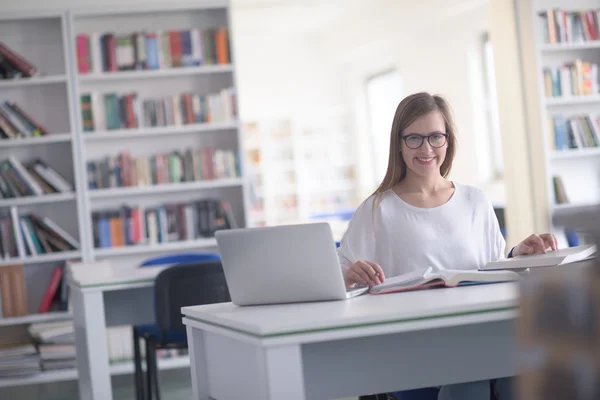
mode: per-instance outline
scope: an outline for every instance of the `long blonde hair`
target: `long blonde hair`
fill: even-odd
[[[406,177],[407,167],[401,154],[402,144],[401,138],[404,130],[416,120],[424,115],[434,111],[439,111],[442,115],[444,119],[446,132],[448,136],[446,155],[445,159],[440,168],[441,175],[445,178],[449,175],[455,154],[456,148],[456,129],[452,114],[451,109],[447,101],[442,97],[424,92],[420,92],[409,96],[403,99],[399,104],[395,113],[391,130],[389,158],[387,171],[383,180],[372,196],[376,196],[374,205],[380,203],[381,199],[381,195],[401,181]]]

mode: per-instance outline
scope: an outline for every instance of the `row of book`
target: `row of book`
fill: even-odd
[[[123,206],[118,209],[114,209],[97,211],[92,214],[94,238],[94,247],[99,248],[108,248],[146,244],[150,245],[213,237],[217,230],[236,228],[237,224],[229,203],[214,199],[204,199],[185,203],[172,203],[149,207],[135,207]]]
[[[130,34],[118,35],[111,33],[94,33],[90,34],[82,33],[76,36],[77,67],[80,74],[134,70],[151,70],[206,65],[229,64],[231,59],[229,40],[229,35],[227,27],[181,30],[168,30],[152,32],[134,32]]]
[[[137,93],[118,94],[114,93],[100,94],[96,92],[82,94],[80,98],[83,128],[84,132],[139,128],[142,124],[146,127],[167,126],[179,126],[199,123],[222,122],[230,122],[236,119],[237,113],[235,94],[233,88],[226,88],[216,93],[204,94],[197,94],[187,93],[156,99],[144,99],[140,108],[140,100]]]
[[[600,117],[594,117],[591,115],[587,115],[567,117],[560,115],[556,115],[549,119],[550,126],[550,130],[553,134],[554,140],[554,149],[559,150],[576,149],[596,147],[600,147]]]
[[[169,153],[158,153],[150,156],[133,158],[128,151],[122,152],[118,155],[113,157],[106,157],[101,160],[87,162],[88,189],[97,189],[157,185],[162,184],[233,178],[241,177],[239,158],[239,153],[232,150],[225,150],[203,147],[198,150],[189,149],[182,151],[173,151]]]
[[[25,112],[22,107],[14,102],[5,101],[5,102],[0,103],[0,139],[13,139],[27,137],[34,137],[47,135],[48,131],[41,125],[34,120],[29,113]]]
[[[8,318],[28,315],[29,303],[27,293],[23,267],[22,265],[14,265],[0,268],[0,318]],[[68,308],[68,296],[69,294],[67,281],[64,275],[64,265],[60,264],[55,267],[47,287],[37,308],[37,313],[41,314],[56,311],[66,311]]]
[[[4,43],[0,41],[0,79],[12,79],[24,77],[31,77],[37,75],[38,72],[36,67],[23,57]]]
[[[600,10],[568,11],[558,8],[545,10],[539,13],[542,23],[544,41],[549,44],[564,43],[573,43],[597,40],[600,40],[600,26],[599,22],[600,16]]]
[[[21,161],[12,156],[6,160],[0,161],[0,193],[3,198],[14,198],[28,196],[32,196],[56,193],[67,193],[73,191],[73,185],[52,167],[40,159],[35,159],[29,162],[24,165]]]
[[[557,68],[544,68],[544,84],[546,97],[559,97],[574,96],[593,95],[598,94],[599,90],[598,75],[598,65],[587,62],[578,59],[573,62]]]
[[[10,213],[0,217],[0,256],[5,259],[9,260],[17,257],[30,256],[75,250],[80,247],[79,242],[57,224],[51,219],[47,217],[40,217],[31,213],[23,215],[18,215],[15,207],[11,207]]]

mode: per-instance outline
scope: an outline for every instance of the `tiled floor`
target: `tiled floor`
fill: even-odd
[[[77,382],[61,382],[61,383],[38,385],[30,387],[7,388],[3,389],[0,399],[24,399],[65,400],[78,400]],[[179,370],[160,371],[160,384],[162,399],[171,400],[188,400],[192,398],[192,394],[189,370],[179,369]],[[124,375],[112,377],[113,389],[113,396],[114,400],[135,400],[133,381],[133,375]],[[345,400],[356,400],[356,398],[351,399],[342,399]]]

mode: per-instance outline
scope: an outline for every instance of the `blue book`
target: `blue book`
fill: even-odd
[[[105,215],[98,219],[99,243],[100,248],[110,248],[111,244],[110,225],[108,217]]]
[[[192,66],[196,63],[193,58],[192,47],[192,42],[191,33],[189,30],[180,31],[181,40],[182,56],[182,66]]]
[[[146,47],[147,67],[152,70],[156,70],[160,68],[158,51],[158,47],[157,43],[156,34],[148,34],[145,38]]]
[[[557,150],[565,150],[570,148],[569,142],[568,121],[564,117],[559,115],[560,116],[554,116],[554,125],[555,141],[555,145]]]

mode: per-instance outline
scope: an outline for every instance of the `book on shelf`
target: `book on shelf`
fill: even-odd
[[[0,40],[0,79],[11,79],[36,76],[38,73],[38,69],[22,56],[2,42]]]
[[[111,93],[101,94],[97,92],[84,93],[80,96],[83,131],[88,132],[127,129],[133,129],[141,127],[178,126],[203,123],[230,122],[236,120],[237,112],[234,88],[226,88],[214,93],[202,94],[186,93],[154,99],[146,99],[140,100],[137,93],[127,93],[123,94]]]
[[[191,182],[206,180],[234,178],[241,176],[238,152],[231,150],[215,149],[204,147],[197,150],[189,149],[167,153],[134,158],[127,151],[113,157],[106,157],[102,160],[87,162],[88,189],[99,189],[129,187],[140,187],[172,183]]]
[[[48,217],[40,217],[31,213],[23,215],[18,215],[15,207],[11,207],[10,215],[6,215],[0,218],[2,225],[2,233],[3,239],[0,245],[3,258],[9,260],[13,258],[29,256],[35,256],[75,250],[79,248],[79,242]]]
[[[600,15],[600,10],[587,10],[569,11],[558,8],[554,8],[542,11],[538,14],[541,20],[544,42],[548,44],[567,43],[577,43],[600,40],[600,27],[599,23]]]
[[[33,375],[40,372],[40,359],[36,347],[30,343],[12,343],[0,345],[0,378],[10,378]]]
[[[45,371],[54,370],[75,368],[75,359],[76,355],[74,329],[73,321],[61,321],[59,322],[47,322],[31,324],[28,328],[29,333],[38,350],[40,359],[41,369]]]
[[[214,199],[205,199],[182,203],[171,203],[148,207],[137,207],[123,206],[119,209],[101,210],[92,213],[94,240],[94,248],[108,248],[146,244],[151,245],[193,240],[203,238],[212,238],[217,230],[235,228],[237,225],[229,203]]]
[[[23,267],[22,265],[13,265],[9,266],[0,267],[0,293],[2,304],[2,317],[5,318],[24,316],[28,314],[28,301],[25,282]]]
[[[133,32],[128,34],[102,33],[81,33],[76,36],[76,51],[78,72],[82,74],[125,71],[130,70],[151,70],[208,65],[222,65],[231,63],[231,58],[228,29],[224,26],[204,29],[172,30],[162,30],[151,32]]]
[[[5,101],[0,104],[0,139],[10,139],[34,137],[47,135],[48,131],[41,125],[28,113],[20,106],[14,102]]]
[[[554,135],[551,143],[554,150],[562,150],[600,147],[600,117],[595,117],[590,114],[576,116],[566,117],[562,115],[556,115],[549,119],[550,132]]]
[[[381,284],[373,286],[369,289],[369,293],[377,295],[382,294],[432,288],[437,287],[452,287],[475,284],[494,283],[506,282],[519,280],[520,276],[516,273],[511,271],[490,271],[468,270],[455,270],[436,267],[428,267],[387,279]]]
[[[73,186],[55,169],[41,159],[35,159],[24,164],[19,160],[12,156],[6,160],[0,161],[0,194],[4,199],[31,196],[37,196],[56,193],[66,193],[73,192]]]
[[[558,97],[585,96],[596,95],[599,93],[598,72],[598,64],[582,61],[581,59],[577,59],[558,68],[545,67],[543,70],[545,95],[547,98]]]
[[[554,176],[553,179],[553,187],[555,199],[556,204],[567,204],[569,203],[569,199],[566,192],[562,179],[560,176]]]

